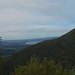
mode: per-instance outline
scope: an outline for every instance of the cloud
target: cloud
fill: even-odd
[[[48,12],[56,9],[60,7],[62,5],[60,3],[54,2],[50,2],[47,0],[48,1],[42,0],[44,1],[40,0],[42,1],[38,0],[2,0],[4,1],[1,0],[0,3],[1,8],[0,6],[1,10],[0,15],[0,24],[12,24],[13,23],[14,24],[19,23],[17,24],[22,23],[27,23],[25,24],[30,23],[37,23],[48,22],[53,21],[60,20],[61,17],[59,16],[55,16],[53,15],[52,17],[52,13],[49,17],[48,13],[46,16],[44,13],[44,12]],[[3,10],[2,8],[3,6]]]
[[[37,14],[35,15],[27,11],[23,11],[12,9],[6,9],[8,10],[4,10],[0,12],[0,24],[16,24],[23,23],[27,24],[31,23],[29,24],[34,23],[40,23],[52,21],[59,19],[61,18],[59,16],[58,19],[55,15],[54,17],[52,16],[41,15]]]
[[[70,30],[73,26],[66,28],[60,28],[62,27],[58,25],[56,28],[56,26],[52,26],[51,24],[51,26],[47,25],[23,25],[25,26],[19,25],[20,26],[14,25],[12,25],[5,28],[1,29],[0,28],[0,33],[3,39],[23,39],[30,38],[28,39],[33,38],[39,38],[44,37],[48,37],[52,36],[50,37],[55,36],[61,36],[61,34],[63,34]],[[60,32],[60,33],[59,34],[59,32]]]
[[[61,26],[56,26],[58,27],[54,26],[51,26],[47,25],[43,26],[45,25],[31,25],[27,26],[29,25],[20,26],[22,25],[18,26],[13,25],[2,29],[0,29],[0,33],[3,34],[8,35],[9,34],[13,35],[11,34],[21,34],[34,33],[52,33],[61,32],[65,32],[70,30],[70,27],[66,28],[61,28]],[[72,25],[72,27],[73,27],[73,26]]]
[[[31,35],[34,35],[34,37],[38,37],[51,36],[58,35],[58,36],[62,34],[60,33],[64,33],[75,27],[75,3],[74,5],[75,1],[73,0],[0,0],[0,11],[1,9],[0,14],[0,31],[1,37],[2,35],[5,39],[5,35],[6,36],[10,38],[16,38],[14,37],[18,38],[18,37],[20,38],[25,37],[23,38],[27,37],[25,38],[31,37]],[[52,34],[53,32],[53,35]]]
[[[27,23],[25,24],[30,23],[30,24],[32,23],[36,23],[51,22],[53,21],[58,22],[70,22],[74,21],[75,13],[74,3],[75,1],[73,0],[69,1],[71,0],[0,0],[0,10],[1,8],[0,15],[0,24],[10,24],[14,23],[12,24]]]

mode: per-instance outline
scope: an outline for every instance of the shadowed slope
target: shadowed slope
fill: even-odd
[[[28,61],[32,55],[35,55],[41,58],[42,58],[46,57],[50,59],[54,59],[56,62],[60,62],[64,65],[69,65],[67,64],[74,65],[75,63],[75,59],[74,61],[75,57],[75,29],[73,29],[73,30],[66,34],[56,39],[52,40],[47,40],[34,45],[26,48],[19,52],[11,56],[5,63],[2,67],[5,69],[4,73],[8,75],[9,73],[12,69],[12,67],[18,65],[16,64],[21,65],[25,65]]]

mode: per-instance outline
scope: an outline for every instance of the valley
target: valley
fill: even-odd
[[[50,40],[58,37],[49,37],[47,38],[41,38],[33,39],[29,39],[15,40],[3,40],[1,44],[1,48],[3,51],[3,52],[0,56],[7,57],[23,49],[32,45],[36,44],[45,40]]]

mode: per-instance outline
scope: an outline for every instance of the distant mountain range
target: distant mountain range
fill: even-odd
[[[46,40],[42,42],[36,44],[29,47],[25,48],[22,50],[16,53],[9,58],[7,58],[9,59],[5,61],[3,66],[1,67],[4,68],[4,74],[2,75],[9,75],[9,74],[12,70],[14,65],[15,67],[17,64],[20,65],[26,65],[30,58],[30,57],[34,55],[40,57],[42,59],[45,57],[49,58],[47,59],[51,59],[55,60],[56,64],[58,62],[62,63],[62,64],[64,67],[68,65],[72,65],[71,66],[75,64],[75,29],[72,30],[64,35],[61,36],[61,37],[54,39],[50,40]]]

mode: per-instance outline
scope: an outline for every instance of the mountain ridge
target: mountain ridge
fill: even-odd
[[[64,35],[61,36],[61,37],[51,40],[47,40],[31,46],[26,48],[21,51],[16,53],[9,58],[8,59],[5,64],[6,65],[1,66],[5,68],[5,72],[4,70],[5,74],[7,72],[7,75],[10,75],[8,74],[12,71],[12,67],[18,65],[16,64],[21,65],[26,65],[27,63],[25,62],[28,62],[31,56],[35,55],[41,58],[42,60],[44,57],[48,57],[47,58],[52,60],[52,59],[56,61],[54,62],[59,62],[63,64],[65,66],[70,65],[68,64],[73,65],[75,64],[75,59],[74,61],[75,57],[74,54],[75,56],[75,27],[74,29]],[[6,70],[7,68],[7,71]]]

